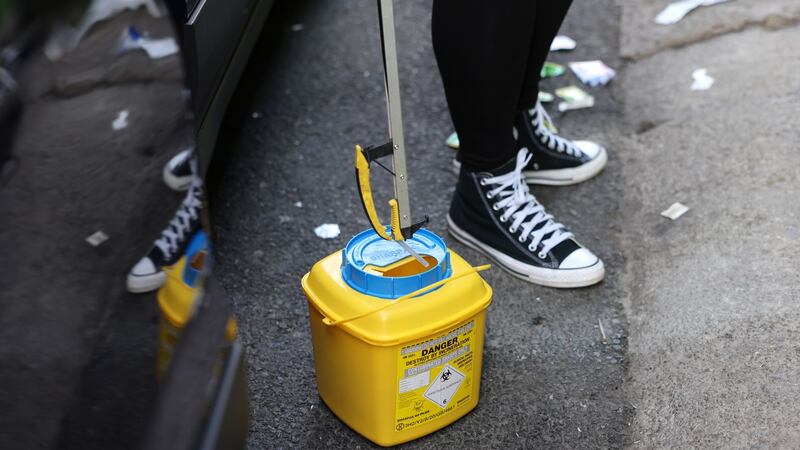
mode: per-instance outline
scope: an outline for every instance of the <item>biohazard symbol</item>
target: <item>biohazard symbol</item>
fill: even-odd
[[[440,376],[441,381],[443,382],[448,381],[452,374],[449,369],[448,367],[447,370],[443,371]]]

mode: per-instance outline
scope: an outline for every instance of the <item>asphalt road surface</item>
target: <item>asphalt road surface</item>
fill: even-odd
[[[306,303],[299,280],[317,260],[345,246],[347,239],[368,226],[359,202],[352,168],[354,144],[380,143],[387,135],[380,48],[375,1],[354,2],[284,2],[277,5],[262,36],[226,119],[212,170],[212,210],[219,274],[236,311],[248,354],[252,409],[250,448],[285,447],[318,448],[358,448],[372,445],[337,419],[321,401],[316,390]],[[575,187],[533,189],[535,194],[559,220],[568,225],[580,240],[604,259],[609,274],[601,285],[579,290],[558,290],[527,284],[496,268],[484,275],[496,293],[488,316],[481,402],[476,410],[444,430],[409,444],[413,448],[441,448],[447,444],[475,447],[534,448],[548,447],[597,448],[623,446],[633,407],[623,397],[628,329],[623,309],[625,256],[621,250],[620,169],[613,145],[622,121],[613,85],[591,90],[598,102],[593,109],[553,115],[564,136],[603,141],[610,149],[609,164],[601,176]],[[412,202],[415,215],[429,214],[432,230],[444,237],[450,247],[476,266],[487,259],[448,238],[444,219],[456,179],[450,164],[454,153],[443,145],[452,128],[430,42],[430,1],[396,1],[397,29]],[[553,61],[600,59],[618,68],[618,12],[612,0],[575,3],[562,30],[579,42],[573,53],[550,55]],[[322,223],[338,223],[343,231],[337,239],[321,240],[312,231]],[[377,191],[387,199],[391,183],[386,174],[375,172]],[[546,90],[578,82],[571,74],[542,84]],[[600,321],[608,339],[601,338]]]
[[[792,448],[800,441],[800,348],[797,343],[800,230],[798,215],[800,75],[800,4],[795,0],[723,3],[698,9],[673,26],[655,25],[652,19],[670,0],[575,1],[562,31],[579,41],[576,51],[550,55],[556,62],[601,59],[618,71],[609,86],[588,89],[596,98],[595,108],[552,115],[564,136],[600,141],[609,149],[609,164],[600,176],[575,187],[533,189],[543,204],[606,262],[607,276],[602,285],[564,292],[527,284],[497,269],[485,273],[496,294],[488,316],[480,406],[444,430],[408,444],[414,448],[702,448]],[[113,40],[127,22],[155,32],[169,27],[140,11],[121,14],[92,33],[83,49],[53,66],[40,54],[20,78],[32,104],[20,122],[21,170],[5,188],[11,244],[24,241],[30,216],[10,213],[34,206],[50,214],[51,236],[81,257],[82,268],[108,277],[77,277],[56,254],[9,252],[11,280],[47,279],[33,290],[21,283],[4,291],[36,300],[6,302],[0,317],[8,343],[1,374],[0,448],[133,448],[146,425],[157,387],[153,375],[157,317],[153,294],[132,296],[123,291],[124,274],[146,249],[182,197],[161,184],[161,166],[187,138],[177,58],[147,63],[143,54],[116,55]],[[335,418],[317,396],[306,303],[299,280],[317,260],[344,247],[349,237],[369,226],[359,203],[353,173],[353,145],[382,143],[387,137],[376,6],[372,0],[347,1],[277,1],[226,117],[208,179],[219,275],[236,312],[248,356],[252,408],[250,448],[357,448],[373,446]],[[430,0],[395,1],[413,213],[431,216],[431,228],[474,266],[487,260],[449,239],[443,222],[456,179],[444,141],[452,129],[430,43]],[[84,174],[87,161],[108,162],[105,179],[116,188],[92,190],[79,220],[66,220],[61,206],[77,185],[67,169]],[[46,133],[57,146],[37,145],[40,118],[61,117],[66,109],[88,129],[54,128]],[[61,173],[62,177],[36,177],[36,183],[62,183],[35,203],[28,196],[26,173]],[[704,67],[716,81],[709,91],[691,91],[692,71]],[[109,232],[113,239],[94,251],[79,238],[99,228]],[[130,128],[112,134],[107,124],[121,108],[131,108]],[[669,221],[658,214],[677,200],[692,207],[680,220]],[[391,192],[389,175],[375,170],[373,179],[381,205]],[[322,223],[338,223],[343,231],[337,239],[321,240],[312,230]],[[52,154],[77,154],[64,168],[48,157],[31,166],[32,157]],[[546,91],[578,82],[571,73],[542,84]],[[105,52],[114,54],[106,70],[88,66]],[[125,214],[98,205],[126,205]],[[82,132],[93,139],[74,140]]]

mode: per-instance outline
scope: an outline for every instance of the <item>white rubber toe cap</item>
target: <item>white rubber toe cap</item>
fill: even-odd
[[[153,291],[161,287],[165,281],[165,275],[161,269],[157,267],[148,257],[144,257],[133,267],[128,275],[126,282],[126,286],[129,292],[136,293],[141,293]]]
[[[144,276],[151,275],[159,271],[151,259],[147,257],[144,257],[131,269],[130,274],[136,276]]]
[[[590,251],[584,248],[581,248],[569,254],[565,260],[561,262],[558,268],[561,269],[577,269],[589,267],[595,265],[600,259]]]
[[[596,158],[601,152],[603,148],[601,145],[591,141],[579,140],[581,141],[573,141],[574,145],[575,145],[584,153],[592,159]]]

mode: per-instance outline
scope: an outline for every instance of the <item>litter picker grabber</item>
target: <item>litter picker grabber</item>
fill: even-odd
[[[356,144],[355,164],[358,186],[362,205],[373,229],[382,239],[395,241],[427,267],[427,263],[403,241],[413,237],[414,233],[428,222],[428,216],[416,223],[412,223],[408,186],[408,174],[406,168],[406,157],[403,131],[402,116],[393,8],[393,0],[378,0],[388,119],[389,131],[389,142],[380,145],[363,148]],[[389,231],[380,221],[373,200],[370,182],[370,164],[372,160],[394,176],[394,197],[389,202],[391,213]],[[392,155],[392,171],[382,164],[377,159]]]

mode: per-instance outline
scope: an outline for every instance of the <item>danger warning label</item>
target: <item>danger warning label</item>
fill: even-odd
[[[472,394],[473,362],[473,350],[475,346],[475,325],[473,320],[434,338],[402,347],[399,352],[397,401],[395,430],[400,431],[421,425],[450,413],[468,402]]]
[[[424,393],[425,397],[443,408],[446,406],[458,389],[465,376],[449,365],[445,365],[435,380]]]

